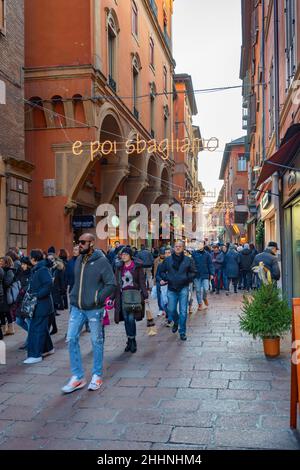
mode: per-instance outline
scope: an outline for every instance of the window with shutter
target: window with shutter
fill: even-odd
[[[285,40],[286,48],[285,46],[286,64],[286,91],[288,90],[293,80],[296,70],[296,0],[285,0]]]
[[[275,73],[273,61],[272,60],[269,76],[269,123],[270,125],[269,138],[271,138],[273,133],[275,129]]]

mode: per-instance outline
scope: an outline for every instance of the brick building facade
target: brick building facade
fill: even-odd
[[[24,152],[24,104],[23,100],[24,94],[23,76],[24,54],[24,8],[23,1],[17,0],[1,0],[0,5],[0,76],[2,95],[0,107],[0,218],[1,222],[0,233],[0,253],[4,253],[9,246],[17,246],[26,251],[27,245],[28,184],[30,179],[30,173],[33,167],[30,163],[25,161]]]

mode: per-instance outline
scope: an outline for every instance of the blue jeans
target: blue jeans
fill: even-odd
[[[129,313],[124,310],[122,310],[123,317],[124,319],[125,329],[127,337],[132,339],[136,337],[136,321],[133,313]]]
[[[29,332],[30,322],[31,321],[30,318],[16,317],[16,321],[17,325],[21,327],[23,329],[28,333]],[[25,342],[26,348],[28,345],[28,334]]]
[[[199,305],[203,303],[203,299],[204,301],[207,297],[207,293],[209,289],[209,280],[207,279],[195,278],[194,281],[196,292],[197,301]]]
[[[67,341],[69,346],[69,350],[71,370],[73,375],[80,379],[84,378],[84,369],[83,371],[79,341],[80,333],[86,321],[89,322],[91,333],[91,339],[93,351],[94,364],[92,373],[102,377],[103,371],[103,339],[102,320],[104,311],[103,309],[91,310],[81,310],[75,306],[71,306],[67,337]]]
[[[224,290],[228,290],[229,278],[228,279],[226,271],[224,268],[222,271],[223,288]]]
[[[164,311],[166,310],[166,306],[163,305],[161,291],[161,287],[159,283],[159,282],[156,283],[157,299],[158,307],[160,311]]]
[[[179,334],[186,334],[186,325],[188,306],[189,290],[189,286],[183,288],[179,291],[168,291],[168,319],[173,320],[174,324],[179,324]],[[177,309],[177,305],[179,302],[179,315]]]

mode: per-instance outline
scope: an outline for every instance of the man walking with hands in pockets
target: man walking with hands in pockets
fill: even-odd
[[[61,389],[65,393],[69,393],[82,388],[86,385],[82,363],[79,342],[80,333],[82,328],[87,320],[90,326],[94,361],[92,377],[88,390],[97,390],[102,386],[103,363],[103,344],[102,321],[104,310],[105,299],[114,294],[116,286],[115,278],[111,265],[100,249],[95,249],[95,235],[87,233],[80,236],[79,243],[79,255],[76,261],[74,275],[74,284],[70,294],[70,316],[67,337],[69,348],[70,361],[72,376],[69,382]]]

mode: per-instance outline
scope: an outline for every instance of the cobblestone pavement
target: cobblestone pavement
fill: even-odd
[[[138,325],[137,354],[124,353],[125,339],[124,326],[112,324],[106,328],[105,359],[105,384],[99,392],[90,392],[85,389],[66,396],[61,394],[60,389],[70,377],[67,348],[64,338],[68,317],[67,311],[58,317],[59,333],[54,337],[56,353],[39,364],[31,366],[23,366],[24,352],[18,350],[25,336],[22,331],[6,339],[8,363],[0,368],[0,449],[90,449],[101,450],[160,449],[300,449],[299,433],[289,430],[290,367],[289,363],[290,337],[282,343],[282,353],[279,359],[268,360],[264,356],[261,343],[240,332],[238,321],[241,296],[233,294],[229,297],[210,295],[210,306],[207,311],[191,315],[188,322],[188,340],[184,343],[157,319],[158,335],[148,337],[145,321]],[[88,333],[82,333],[81,346],[88,380],[92,359],[91,348]]]

